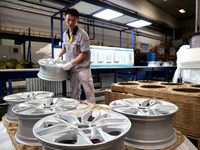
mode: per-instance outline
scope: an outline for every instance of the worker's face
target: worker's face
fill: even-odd
[[[64,18],[65,22],[69,29],[69,30],[73,31],[77,24],[79,20],[79,18],[75,16],[70,15],[72,14],[67,14]]]

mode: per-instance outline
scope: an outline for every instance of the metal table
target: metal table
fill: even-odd
[[[135,80],[151,80],[152,78],[152,73],[155,72],[160,72],[164,74],[165,80],[165,81],[169,81],[169,73],[170,71],[174,72],[176,68],[177,67],[158,67],[138,66],[130,66],[126,67],[122,66],[124,67],[91,67],[92,73],[93,74],[100,74],[113,73],[114,75],[114,80],[113,82],[117,83],[117,78],[120,77],[135,78]],[[35,69],[30,68],[32,69],[1,69],[0,72],[0,78],[2,82],[0,82],[1,84],[1,88],[0,90],[5,89],[5,82],[8,81],[9,85],[9,89],[10,95],[12,92],[12,79],[34,78],[37,77],[37,73],[39,72],[39,68],[33,68]],[[63,89],[66,89],[66,81],[63,81]],[[66,91],[64,92],[63,90],[63,95],[66,95]],[[147,75],[148,73],[148,77],[147,79]]]

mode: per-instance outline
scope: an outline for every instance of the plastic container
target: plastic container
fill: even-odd
[[[190,46],[191,48],[195,48],[200,47],[200,33],[197,33],[193,35],[190,40]]]
[[[156,60],[156,56],[155,53],[147,53],[146,56],[147,59],[145,60],[150,61],[155,61]]]

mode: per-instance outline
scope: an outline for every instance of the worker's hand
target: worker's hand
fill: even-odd
[[[60,61],[60,57],[56,57],[58,58],[54,59],[55,64],[56,63]]]
[[[73,65],[71,62],[66,63],[68,64],[63,65],[63,69],[66,70],[70,70],[71,67],[72,69]]]

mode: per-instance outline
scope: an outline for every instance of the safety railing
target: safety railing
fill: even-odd
[[[22,35],[29,35],[28,31],[29,33],[28,29],[14,27],[4,26],[0,26],[0,32],[11,33]],[[43,37],[50,38],[51,38],[51,32],[42,31],[38,30],[31,30],[31,36]],[[54,33],[54,38],[59,39],[61,38],[61,34],[59,33]]]

